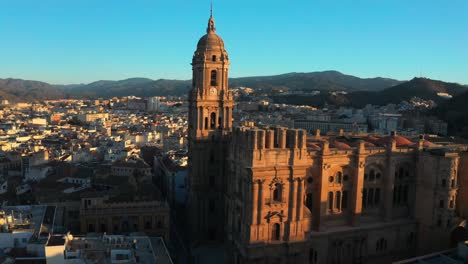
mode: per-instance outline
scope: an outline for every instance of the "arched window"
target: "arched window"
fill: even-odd
[[[367,189],[363,189],[362,200],[362,208],[366,208],[367,206]]]
[[[374,206],[373,205],[374,194],[374,190],[373,188],[369,188],[368,190],[367,197],[368,195],[367,205],[370,207]]]
[[[336,178],[337,176],[337,181],[340,185],[342,182],[342,172],[337,172]]]
[[[281,195],[282,197],[281,193],[282,191],[281,189],[281,185],[277,183],[276,182],[273,192],[273,201],[277,202],[281,202],[282,198]]]
[[[215,129],[216,127],[216,113],[212,112],[214,113],[211,113],[210,118],[210,127],[211,129]]]
[[[342,196],[342,203],[341,205],[342,209],[347,209],[348,199],[348,191],[344,190],[346,191],[343,191]]]
[[[221,130],[222,128],[222,119],[220,116],[218,119],[218,126]]]
[[[371,170],[369,176],[369,181],[373,181],[375,178],[375,171],[373,170]]]
[[[380,188],[376,188],[375,190],[374,197],[374,204],[377,205],[380,203]]]
[[[341,193],[342,192],[338,191],[336,192],[335,207],[335,208],[339,210],[341,209]]]
[[[212,57],[212,61],[215,62],[216,60],[216,55],[213,55]]]
[[[333,192],[329,192],[328,195],[328,209],[331,210],[333,209]]]
[[[273,223],[272,230],[272,240],[280,240],[280,225],[279,223],[275,223],[274,225]]]
[[[216,70],[212,70],[211,73],[211,86],[217,86],[217,74]]]

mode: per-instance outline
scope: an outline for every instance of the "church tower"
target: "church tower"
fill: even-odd
[[[192,60],[193,79],[192,88],[189,94],[189,197],[188,203],[192,248],[213,244],[220,245],[224,238],[225,201],[224,196],[226,168],[226,159],[228,152],[229,139],[232,128],[232,109],[234,104],[232,92],[228,89],[228,79],[229,59],[222,40],[216,33],[215,22],[212,14],[208,20],[207,33],[199,41]]]

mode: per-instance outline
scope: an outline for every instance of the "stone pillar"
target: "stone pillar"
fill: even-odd
[[[304,199],[304,188],[302,179],[298,179],[297,182],[298,187],[297,196],[297,205],[298,211],[297,216],[297,220],[299,220],[303,219],[303,215]]]
[[[266,137],[267,139],[266,148],[274,148],[274,139],[275,135],[274,130],[267,130],[267,137]]]
[[[250,136],[250,143],[249,141],[250,147],[250,148],[255,150],[255,148],[256,150],[258,146],[257,139],[257,130],[251,130],[250,133],[249,138]]]
[[[264,183],[263,181],[259,181],[259,186],[258,205],[257,223],[260,224],[262,224],[263,211],[264,197]]]
[[[290,214],[289,212],[290,220],[291,222],[296,220],[297,208],[296,204],[297,198],[297,194],[296,190],[297,186],[296,181],[293,176],[290,180],[290,197],[291,197],[289,206]]]
[[[202,130],[204,125],[203,122],[203,112],[202,108],[197,106],[197,110],[198,116],[197,115],[198,121],[198,128],[196,129],[201,130]]]
[[[356,167],[355,168],[355,172],[353,176],[353,188],[350,194],[351,207],[352,211],[351,218],[351,225],[355,226],[359,225],[360,217],[362,213],[362,194],[364,182],[365,162],[365,158],[360,155],[358,155]]]
[[[266,139],[266,135],[265,130],[258,130],[257,135],[258,133],[258,148],[260,149],[264,149],[265,147]]]
[[[281,130],[280,128],[279,139],[279,148],[283,149],[286,148],[286,132],[287,130],[282,128]]]
[[[258,224],[258,215],[259,197],[259,189],[258,182],[254,181],[252,183],[252,224]]]

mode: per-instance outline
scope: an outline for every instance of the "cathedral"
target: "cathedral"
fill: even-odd
[[[391,263],[397,260],[449,248],[461,239],[467,239],[466,222],[468,215],[468,146],[445,142],[432,142],[424,138],[410,139],[393,133],[388,135],[352,134],[340,133],[321,135],[319,131],[310,135],[305,130],[280,127],[258,127],[249,122],[238,128],[232,125],[232,114],[235,101],[228,85],[229,58],[222,39],[216,34],[215,19],[210,15],[205,35],[199,41],[192,60],[193,77],[192,88],[189,94],[189,209],[191,263],[209,263],[203,260],[212,253],[204,248],[222,250],[222,255],[216,263],[251,264],[316,263]]]

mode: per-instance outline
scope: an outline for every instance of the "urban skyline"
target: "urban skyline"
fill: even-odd
[[[419,76],[467,84],[465,63],[468,59],[467,45],[468,39],[462,32],[468,25],[463,10],[468,9],[465,1],[453,1],[448,4],[435,1],[381,1],[347,1],[338,3],[327,1],[297,1],[292,5],[259,1],[252,3],[248,1],[214,1],[214,10],[220,30],[219,34],[225,39],[233,57],[231,77],[270,75],[292,72],[305,72],[333,70],[365,78],[378,76],[406,80]],[[175,79],[190,79],[190,66],[188,58],[191,54],[195,39],[203,32],[200,27],[209,11],[210,1],[195,2],[177,1],[141,1],[137,3],[122,1],[82,1],[73,3],[60,1],[44,1],[38,2],[25,0],[14,2],[0,1],[4,15],[0,19],[0,33],[7,38],[0,45],[0,54],[3,59],[2,78],[18,78],[43,81],[55,84],[87,83],[99,80],[117,80],[136,77]]]

